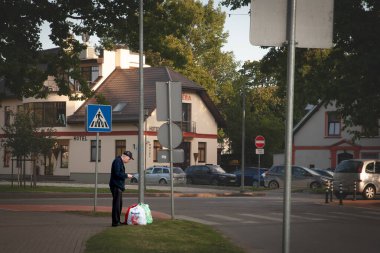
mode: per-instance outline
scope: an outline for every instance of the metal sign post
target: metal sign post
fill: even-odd
[[[171,218],[174,219],[174,204],[173,169],[173,149],[177,147],[182,141],[182,132],[172,121],[182,121],[182,101],[181,97],[182,93],[181,84],[180,82],[157,82],[156,85],[157,118],[158,121],[168,121],[161,126],[158,132],[158,139],[161,145],[168,148],[169,154],[170,171],[171,191]]]
[[[99,148],[99,132],[112,132],[112,107],[108,105],[88,105],[86,109],[86,132],[96,132],[96,144],[95,179],[94,202],[94,212],[96,212],[97,202],[98,175]]]

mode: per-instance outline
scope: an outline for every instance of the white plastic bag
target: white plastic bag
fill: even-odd
[[[140,205],[136,205],[135,207],[130,208],[128,216],[127,223],[129,225],[146,225],[147,223],[145,211]]]

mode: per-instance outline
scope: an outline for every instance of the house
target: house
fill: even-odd
[[[93,48],[89,47],[82,54],[82,70],[96,94],[102,94],[107,103],[112,106],[112,132],[99,134],[99,151],[98,174],[99,182],[107,182],[109,178],[110,166],[114,158],[125,150],[131,150],[135,159],[126,166],[129,173],[138,172],[138,159],[139,101],[139,56],[126,49],[120,48],[114,51],[105,51],[98,57]],[[49,77],[45,84],[51,91],[47,99],[25,98],[21,100],[11,96],[7,96],[1,100],[0,115],[0,125],[11,124],[12,118],[10,111],[17,111],[18,107],[27,108],[35,118],[39,119],[41,127],[54,126],[57,141],[50,164],[41,157],[36,158],[35,165],[39,168],[38,173],[42,175],[50,175],[67,176],[71,179],[86,182],[93,182],[96,157],[96,133],[86,131],[85,125],[86,119],[86,105],[98,103],[92,98],[85,101],[71,101],[65,96],[60,96],[56,94],[57,89],[53,77]],[[162,148],[157,137],[157,131],[164,122],[157,121],[156,114],[156,82],[166,82],[170,81],[181,82],[182,86],[182,121],[177,123],[183,131],[183,140],[179,148],[184,149],[185,162],[176,165],[184,168],[193,164],[217,163],[217,128],[224,125],[224,120],[204,88],[188,79],[184,76],[166,67],[150,67],[144,64],[144,107],[145,111],[144,124],[145,154],[144,160],[146,167],[157,165],[168,165],[157,163],[157,152]],[[11,152],[5,146],[0,151],[0,174],[9,175],[17,165],[11,159]],[[33,162],[26,165],[26,173],[31,174]],[[0,129],[0,138],[5,138],[4,133]]]
[[[380,159],[380,135],[379,128],[374,135],[376,136],[370,138],[366,137],[361,137],[360,139],[353,141],[353,137],[346,128],[344,131],[342,121],[337,113],[334,103],[328,104],[322,102],[311,108],[308,112],[293,129],[293,141],[292,164],[308,167],[325,168],[329,168],[334,169],[340,161],[353,158],[371,158]],[[284,154],[275,154],[273,164],[284,164]],[[356,131],[362,128],[357,126]]]

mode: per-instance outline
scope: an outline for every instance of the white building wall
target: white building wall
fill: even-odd
[[[69,145],[69,161],[68,168],[61,168],[61,151],[57,157],[52,156],[53,170],[54,175],[70,176],[74,179],[85,179],[90,183],[95,171],[95,162],[90,162],[91,154],[91,140],[96,140],[96,134],[86,132],[84,123],[76,125],[68,125],[65,127],[56,127],[56,138],[60,144],[64,143]],[[206,163],[217,164],[217,123],[212,115],[198,94],[189,92],[184,92],[182,98],[182,103],[191,103],[191,120],[196,123],[196,131],[188,136],[184,137],[183,141],[190,142],[191,146],[190,154],[191,164],[195,164],[194,153],[198,153],[198,142],[206,142]],[[108,179],[112,162],[115,157],[115,140],[126,140],[126,149],[132,152],[135,160],[133,160],[126,165],[127,172],[134,173],[138,171],[138,127],[134,124],[117,124],[112,126],[112,133],[101,133],[99,139],[101,142],[101,160],[98,164],[98,172],[100,177],[99,181],[104,182]],[[125,68],[138,67],[139,58],[138,54],[132,54],[128,49],[119,49],[115,51],[104,51],[103,56],[103,63],[99,67],[101,79],[96,83],[95,89],[113,72],[116,67]],[[9,106],[15,113],[17,110],[17,106],[24,103],[43,102],[66,102],[66,117],[72,115],[85,101],[69,101],[68,96],[61,96],[51,93],[46,99],[24,98],[23,101],[15,100],[3,101],[3,107],[0,107],[0,122],[4,122],[4,110],[5,106]],[[147,167],[157,164],[153,162],[154,140],[157,140],[157,130],[165,122],[158,122],[156,119],[156,110],[152,114],[147,120],[145,129],[148,134],[145,138],[145,163]],[[3,168],[3,159],[4,151],[0,149],[0,174],[11,174],[11,168]],[[44,174],[44,160],[41,156],[36,162],[40,169],[40,174]],[[91,50],[84,53],[96,59]],[[47,81],[54,83],[54,78]],[[0,128],[0,134],[4,133]]]
[[[352,139],[352,135],[349,134],[348,130],[343,130],[340,136],[333,137],[327,136],[326,131],[327,118],[326,113],[336,111],[335,105],[328,105],[327,107],[321,106],[305,123],[296,133],[294,137],[295,154],[294,155],[294,163],[298,165],[309,166],[311,163],[320,168],[327,168],[334,167],[338,160],[338,155],[341,153],[348,153],[357,158],[361,158],[361,154],[366,153],[372,153],[380,155],[380,136],[369,138],[361,138],[354,141]],[[360,130],[360,127],[356,127],[350,130]],[[358,154],[355,150],[361,150]],[[276,157],[278,161],[279,156]]]
[[[295,164],[300,166],[309,167],[313,166],[316,168],[320,168],[325,169],[330,167],[330,154],[329,150],[297,150],[295,154],[295,159],[296,163]]]

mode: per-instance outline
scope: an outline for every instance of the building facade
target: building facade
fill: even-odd
[[[343,123],[337,112],[334,103],[328,104],[320,103],[312,108],[298,124],[293,128],[293,142],[292,163],[300,166],[322,168],[329,168],[333,169],[343,160],[357,158],[380,159],[380,130],[376,128],[371,138],[362,136],[360,139],[353,141],[353,135],[346,129],[344,129]],[[279,154],[274,156],[274,165],[284,164],[284,154]],[[360,130],[362,127],[358,127],[354,130]]]
[[[96,155],[96,133],[86,132],[86,107],[90,104],[97,104],[96,100],[92,98],[85,101],[71,101],[65,96],[56,95],[57,88],[54,81],[54,77],[49,77],[45,84],[52,91],[47,99],[24,98],[20,100],[10,95],[2,99],[0,110],[0,125],[12,124],[12,112],[26,107],[40,127],[54,127],[56,142],[52,150],[52,156],[48,160],[41,156],[33,158],[34,162],[26,162],[26,174],[32,174],[34,165],[37,169],[37,174],[46,175],[68,176],[72,179],[84,182],[93,182],[94,178]],[[93,48],[89,47],[81,54],[82,64],[82,71],[96,94],[101,94],[105,100],[112,108],[112,132],[99,134],[99,159],[98,164],[99,182],[107,182],[109,178],[110,168],[113,159],[125,150],[130,150],[136,158],[126,165],[128,173],[138,172],[139,94],[139,68],[138,55],[132,53],[127,49],[118,49],[114,51],[104,51],[101,56],[96,55]],[[151,67],[144,65],[144,116],[145,163],[146,167],[166,164],[158,163],[157,152],[163,148],[158,141],[157,134],[158,129],[164,122],[157,121],[156,112],[156,82],[182,82],[182,122],[175,122],[182,129],[183,139],[179,148],[184,149],[185,161],[180,164],[174,164],[184,168],[190,165],[198,163],[217,163],[217,129],[224,124],[223,119],[203,87],[191,81],[182,75],[166,67]],[[6,175],[17,174],[20,166],[12,156],[12,152],[3,144],[0,151],[0,174]],[[4,140],[4,132],[0,129],[0,138]]]

